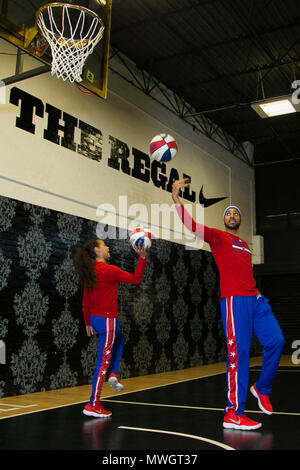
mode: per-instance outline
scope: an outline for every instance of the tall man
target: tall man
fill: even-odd
[[[252,336],[254,331],[263,348],[263,356],[261,372],[258,381],[250,387],[251,393],[257,398],[260,409],[267,414],[272,414],[273,410],[270,400],[270,395],[274,378],[277,370],[284,343],[284,339],[280,328],[272,312],[269,302],[256,288],[251,260],[251,253],[246,242],[238,236],[241,220],[241,210],[235,206],[228,206],[225,210],[223,215],[224,231],[196,223],[189,213],[179,201],[179,191],[190,184],[190,180],[184,179],[173,182],[172,197],[176,205],[177,212],[185,226],[194,234],[209,244],[220,274],[221,310],[224,330],[227,342],[227,405],[224,411],[223,427],[228,428],[246,430],[253,430],[261,427],[261,423],[252,420],[246,416],[244,411],[247,395],[249,375],[249,361]]]

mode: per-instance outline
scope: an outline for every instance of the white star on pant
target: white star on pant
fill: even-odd
[[[234,344],[234,342],[231,338],[228,342],[229,346],[230,345]]]
[[[233,370],[236,366],[235,363],[231,363],[230,366]]]

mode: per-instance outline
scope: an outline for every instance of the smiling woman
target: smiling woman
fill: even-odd
[[[133,274],[123,271],[116,266],[107,264],[110,257],[109,248],[101,239],[92,239],[87,241],[84,247],[77,250],[74,259],[74,263],[80,284],[83,288],[83,313],[87,335],[92,336],[95,331],[99,336],[97,362],[93,378],[92,391],[89,402],[84,408],[83,413],[88,416],[103,418],[110,417],[111,413],[103,408],[100,401],[100,397],[105,379],[108,374],[108,383],[115,392],[123,390],[123,386],[119,381],[118,370],[124,343],[124,335],[119,331],[118,310],[118,298],[117,289],[118,283],[138,284],[141,282],[146,263],[146,247],[134,246],[134,250],[139,256],[136,270]]]

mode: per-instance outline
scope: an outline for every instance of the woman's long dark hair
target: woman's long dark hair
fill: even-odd
[[[96,277],[94,271],[94,262],[96,255],[93,249],[99,245],[99,241],[96,239],[92,239],[87,241],[84,248],[79,248],[76,252],[74,256],[74,262],[75,270],[77,274],[80,286],[85,287],[89,290],[93,289],[96,284]]]

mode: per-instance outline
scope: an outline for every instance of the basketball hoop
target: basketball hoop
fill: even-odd
[[[82,6],[65,3],[49,3],[39,8],[36,14],[36,23],[41,33],[47,40],[51,48],[52,58],[51,75],[56,74],[57,78],[68,79],[71,83],[75,81],[78,82],[82,81],[81,74],[86,60],[102,37],[104,32],[104,25],[100,17],[92,11]]]

